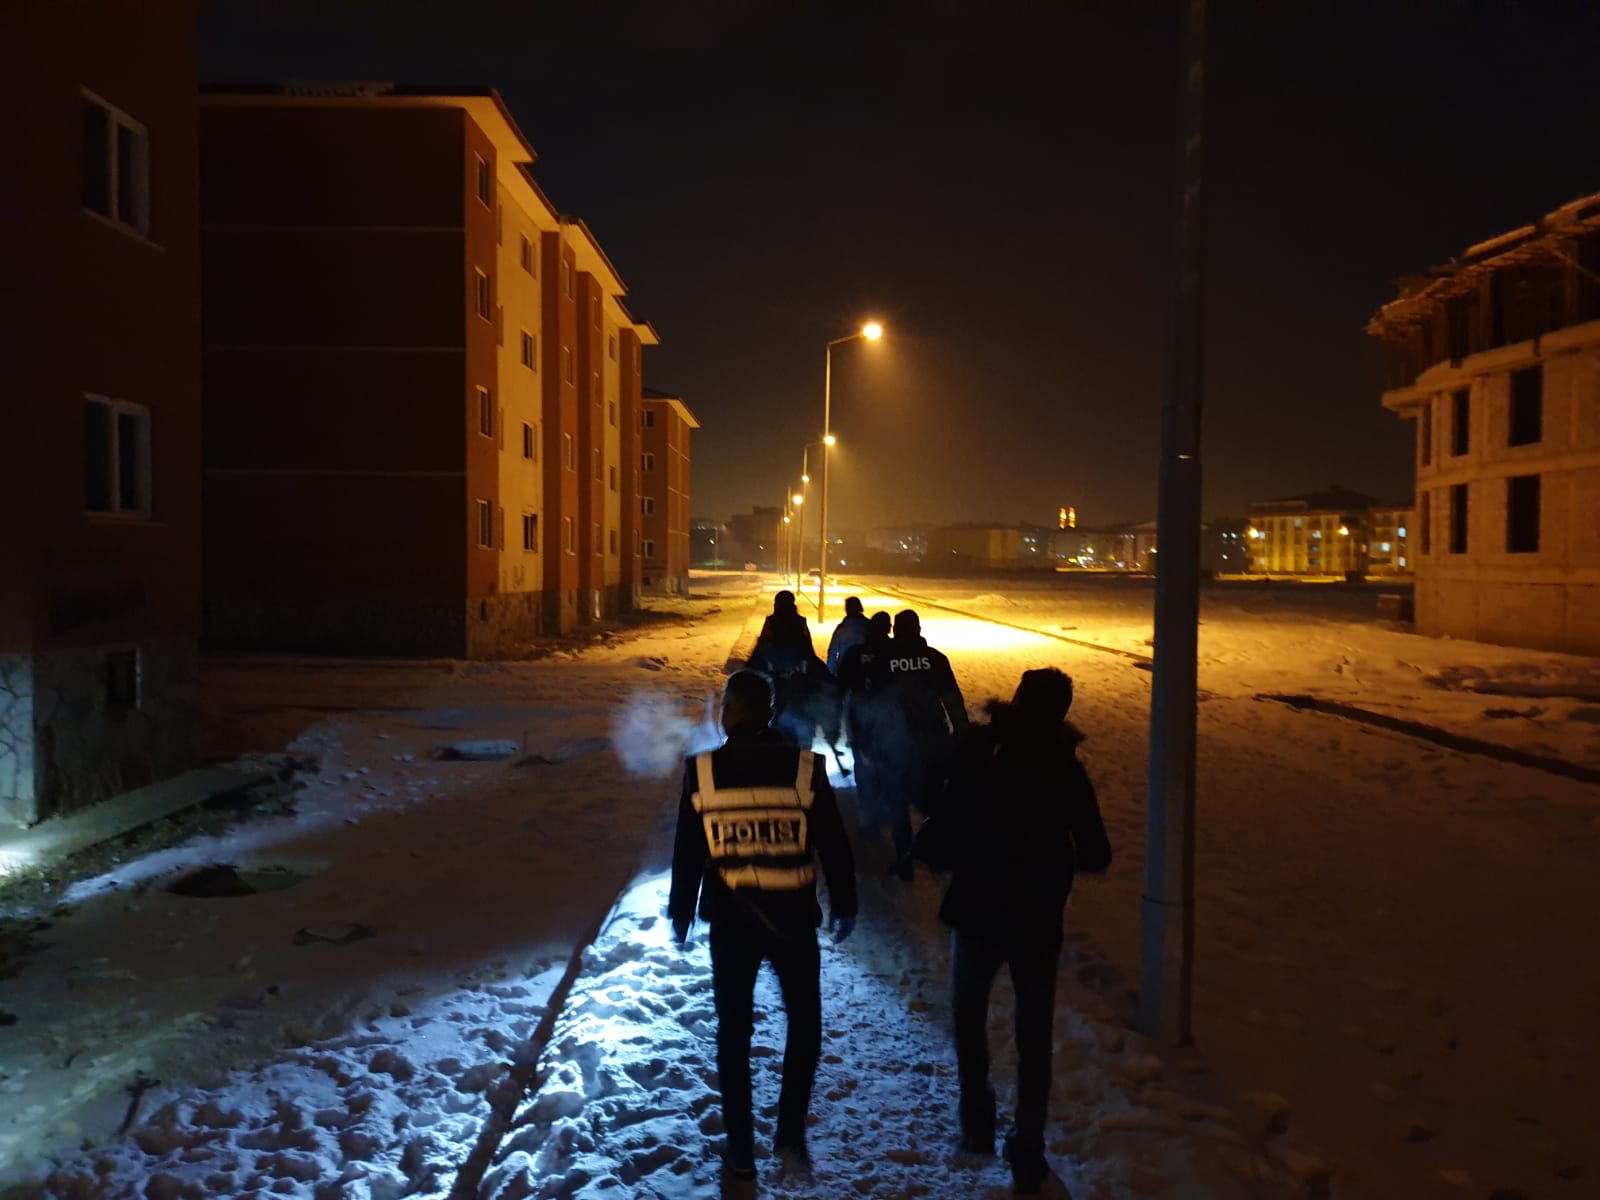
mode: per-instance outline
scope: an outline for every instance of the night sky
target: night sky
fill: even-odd
[[[646,385],[682,395],[704,425],[693,443],[693,513],[718,518],[780,500],[807,441],[821,435],[824,344],[874,316],[888,327],[883,342],[846,344],[834,353],[833,527],[957,521],[1052,522],[1058,505],[1074,504],[1084,524],[1153,518],[1159,420],[1171,303],[1178,3],[788,3],[778,0],[427,4],[412,0],[201,0],[203,80],[354,79],[496,86],[541,157],[534,171],[559,209],[587,220],[630,288],[630,311],[656,324],[664,345],[646,354]],[[1206,517],[1240,514],[1249,501],[1344,485],[1397,501],[1411,498],[1411,429],[1380,407],[1376,349],[1361,329],[1396,281],[1599,187],[1600,73],[1593,69],[1600,3],[1383,0],[1327,3],[1213,3],[1209,76],[1208,374],[1204,450]]]

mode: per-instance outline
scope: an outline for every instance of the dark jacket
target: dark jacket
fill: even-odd
[[[862,613],[851,613],[844,617],[836,627],[830,639],[826,661],[827,669],[837,676],[840,672],[845,654],[853,646],[864,643],[867,639],[869,628],[868,618]]]
[[[1075,752],[1083,736],[1067,722],[1029,723],[1006,703],[990,702],[990,723],[971,727],[958,737],[954,763],[939,812],[919,832],[914,854],[935,868],[952,872],[939,917],[958,931],[998,941],[1036,943],[1060,938],[1063,911],[1077,870],[1095,875],[1108,869],[1112,855],[1092,784]]]
[[[875,676],[867,690],[884,698],[899,730],[893,740],[908,756],[940,762],[949,747],[949,734],[965,729],[969,723],[962,694],[946,656],[919,636],[909,639],[903,636],[891,639],[886,652],[876,656],[872,665]]]
[[[731,920],[762,925],[777,932],[797,935],[817,928],[822,916],[813,879],[818,860],[828,889],[832,916],[855,917],[857,900],[853,855],[823,761],[785,742],[775,730],[736,730],[720,749],[687,760],[677,825],[668,916],[675,925],[688,925],[696,911],[708,922]],[[713,809],[696,808],[700,758],[708,756],[714,787],[731,793]],[[811,767],[805,795],[795,796],[803,755]],[[748,798],[748,789],[774,789],[770,796]]]
[[[748,661],[748,666],[769,676],[774,684],[774,712],[782,713],[791,701],[792,682],[796,677],[819,682],[829,678],[826,666],[815,652],[809,628],[805,618],[794,612],[769,614],[765,620],[760,634]]]

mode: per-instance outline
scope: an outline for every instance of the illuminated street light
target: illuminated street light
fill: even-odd
[[[803,505],[804,501],[803,493],[797,492],[792,495],[792,503],[796,506]]]
[[[835,445],[837,441],[836,437],[830,433],[823,438],[823,444],[830,447]]]
[[[828,567],[827,555],[828,537],[827,532],[829,491],[828,486],[828,449],[837,442],[831,431],[831,350],[836,345],[863,338],[872,342],[882,338],[883,328],[878,322],[868,322],[859,332],[829,341],[825,348],[824,424],[821,489],[821,504],[819,516],[819,570],[817,609],[818,624],[825,620],[825,590]]]

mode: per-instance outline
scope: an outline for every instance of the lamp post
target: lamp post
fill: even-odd
[[[869,322],[858,332],[827,342],[825,354],[824,434],[822,441],[821,504],[819,517],[820,531],[818,596],[817,601],[817,618],[820,627],[825,618],[825,585],[827,570],[828,479],[829,449],[837,442],[831,431],[831,351],[834,346],[859,339],[875,341],[882,337],[883,328],[878,322]]]
[[[806,444],[803,448],[802,471],[800,477],[800,509],[796,533],[796,550],[794,568],[796,588],[800,588],[803,565],[804,531],[805,523],[805,511],[803,506],[806,490],[811,482],[809,471],[809,451],[812,446],[819,446],[823,443],[820,440]]]

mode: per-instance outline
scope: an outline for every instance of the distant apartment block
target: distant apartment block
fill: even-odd
[[[926,567],[958,569],[1015,567],[1018,563],[1019,531],[1013,527],[961,524],[934,529],[928,535]]]
[[[1410,508],[1380,504],[1376,499],[1351,490],[1335,487],[1328,491],[1251,504],[1245,544],[1249,554],[1249,571],[1254,574],[1340,577],[1410,573],[1412,562],[1410,547],[1413,523]]]
[[[701,425],[680,397],[645,388],[638,420],[641,450],[637,465],[643,587],[652,592],[687,596],[689,588],[690,548],[690,433]]]
[[[1060,563],[1085,569],[1147,572],[1155,570],[1157,549],[1157,524],[1152,521],[1125,525],[1090,528],[1080,526],[1047,533],[1047,549],[1052,565]]]
[[[205,565],[206,636],[219,644],[460,657],[493,654],[635,605],[644,579],[638,483],[642,350],[658,338],[625,309],[623,281],[587,226],[552,206],[530,174],[536,155],[493,90],[432,92],[391,85],[211,89],[201,99],[206,484]]]
[[[1573,202],[1538,221],[1471,247],[1457,260],[1401,283],[1399,297],[1380,308],[1367,327],[1385,348],[1385,407],[1416,424],[1415,613],[1419,632],[1588,654],[1600,653],[1600,200],[1600,193]]]
[[[0,820],[28,824],[174,773],[193,761],[200,554],[200,388],[196,182],[196,16],[192,2],[153,6],[88,0],[71,4],[28,4],[6,19],[8,94],[17,99],[1,134],[7,173],[4,358],[9,372],[0,455]]]

